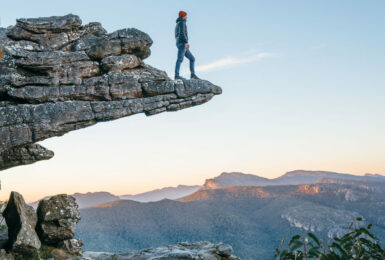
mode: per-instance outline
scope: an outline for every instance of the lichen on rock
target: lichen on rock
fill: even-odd
[[[0,45],[3,51],[3,56],[0,60],[0,170],[51,158],[54,153],[46,151],[37,154],[29,148],[37,142],[55,136],[60,136],[68,132],[93,125],[99,122],[112,120],[140,113],[152,115],[167,111],[175,111],[204,103],[210,100],[214,95],[221,94],[221,88],[205,80],[194,80],[172,81],[165,72],[144,63],[143,60],[150,56],[150,48],[153,42],[149,35],[134,28],[122,29],[108,34],[100,23],[91,23],[84,25],[78,16],[69,13],[69,15],[40,18],[18,19],[16,25],[6,28],[0,28]],[[35,150],[44,151],[41,147],[34,145]]]
[[[37,212],[37,216],[38,220],[36,229],[40,239],[44,244],[49,245],[56,245],[63,241],[73,239],[75,232],[76,225],[80,219],[80,214],[77,203],[75,202],[75,198],[69,195],[63,194],[59,194],[50,198],[46,200],[41,200],[38,205]]]

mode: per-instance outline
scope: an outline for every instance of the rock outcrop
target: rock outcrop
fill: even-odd
[[[80,220],[80,213],[76,202],[74,197],[65,194],[61,194],[52,197],[47,200],[40,200],[37,210],[38,223],[37,224],[37,231],[40,239],[44,244],[49,245],[57,245],[61,242],[74,238],[76,225]]]
[[[23,196],[16,192],[11,192],[10,198],[7,204],[7,206],[3,213],[6,223],[8,227],[8,242],[7,249],[11,251],[16,254],[24,255],[28,256],[32,256],[36,255],[41,246],[41,243],[35,231],[35,229],[37,222],[37,216],[33,208],[25,203]]]
[[[70,14],[65,16],[29,19],[18,19],[17,24],[6,29],[0,29],[0,170],[51,158],[53,153],[34,143],[55,136],[60,136],[68,132],[93,125],[99,122],[117,119],[139,113],[151,115],[167,111],[175,111],[204,103],[210,100],[214,95],[221,94],[221,88],[203,80],[193,80],[173,81],[162,71],[145,64],[143,60],[150,55],[151,38],[145,33],[133,28],[119,30],[108,34],[99,23],[91,23],[84,25],[78,16]]]
[[[76,223],[81,219],[77,204],[74,197],[64,194],[57,195],[45,200],[41,200],[36,213],[32,207],[26,204],[21,194],[12,191],[6,208],[3,213],[8,229],[9,230],[0,232],[0,250],[0,259],[44,259],[52,257],[55,259],[68,259],[81,255],[81,248],[83,245],[82,239],[74,239]],[[7,239],[2,238],[7,234]]]
[[[194,260],[198,259],[207,260],[239,260],[241,259],[233,255],[233,250],[231,246],[224,244],[214,244],[207,242],[190,243],[184,242],[179,244],[155,248],[151,248],[135,252],[127,253],[118,255],[111,253],[85,252],[82,257],[72,258],[79,260],[91,260],[95,259],[104,260],[110,260],[114,259],[123,260],[134,260],[138,259],[142,260],[161,259],[173,259]]]
[[[0,168],[4,170],[12,167],[20,165],[24,165],[33,163],[37,161],[50,159],[54,156],[53,152],[38,144],[30,144],[23,147],[18,147],[8,150],[7,150],[0,154]]]

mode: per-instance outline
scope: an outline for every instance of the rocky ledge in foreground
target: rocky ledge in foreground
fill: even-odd
[[[167,111],[175,111],[204,103],[210,100],[214,95],[221,94],[221,88],[205,80],[193,80],[173,81],[162,71],[145,64],[143,60],[150,55],[151,38],[145,33],[133,28],[119,30],[108,34],[100,23],[91,23],[84,25],[78,16],[70,14],[65,16],[29,19],[18,19],[16,25],[0,29],[0,170],[52,158],[54,153],[34,143],[50,137],[59,136],[71,131],[93,125],[99,122],[112,120],[139,113],[151,115]]]
[[[121,254],[90,252],[84,252],[82,257],[78,257],[72,258],[78,260],[90,260],[94,259],[105,260],[142,260],[169,259],[175,260],[179,259],[188,260],[239,260],[241,259],[233,255],[233,250],[231,246],[224,244],[213,244],[209,242],[204,242],[190,243],[185,242],[174,245],[147,249],[136,252]]]

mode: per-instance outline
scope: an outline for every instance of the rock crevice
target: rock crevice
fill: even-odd
[[[37,161],[51,158],[53,153],[34,143],[55,136],[59,136],[71,131],[93,125],[99,122],[112,120],[140,113],[152,115],[167,111],[175,111],[204,103],[210,100],[214,95],[221,94],[221,88],[205,80],[194,80],[172,81],[165,72],[144,63],[144,59],[151,55],[150,48],[153,42],[149,35],[134,28],[123,29],[109,33],[98,23],[91,23],[84,25],[78,16],[70,14],[65,16],[58,16],[42,18],[18,19],[16,25],[0,30],[0,170]]]

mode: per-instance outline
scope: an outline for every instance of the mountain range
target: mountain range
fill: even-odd
[[[134,195],[123,195],[119,196],[121,200],[122,199],[131,200],[141,202],[153,202],[158,201],[163,199],[167,199],[176,200],[184,197],[195,192],[201,188],[197,185],[193,186],[179,185],[176,187],[168,187],[138,194]]]
[[[346,179],[353,180],[380,181],[385,182],[385,176],[377,174],[365,174],[364,176],[324,171],[317,171],[295,170],[286,173],[278,178],[270,179],[251,174],[247,174],[236,172],[227,173],[223,173],[217,177],[210,179],[206,180],[202,187],[204,189],[214,189],[227,187],[232,186],[259,186],[282,185],[289,185],[308,184],[315,183],[319,180],[324,178],[337,179]]]
[[[168,187],[147,192],[137,194],[133,195],[123,195],[119,196],[108,192],[97,192],[77,193],[71,194],[76,200],[80,208],[84,208],[93,206],[113,201],[120,200],[131,200],[141,202],[152,202],[159,201],[163,199],[167,199],[176,200],[184,197],[191,194],[200,189],[200,186],[195,185],[195,186],[179,185],[176,187]],[[37,208],[39,201],[28,203],[35,208]],[[50,196],[42,198],[47,200]]]
[[[194,242],[206,240],[231,244],[234,248],[235,254],[245,259],[273,259],[274,249],[278,247],[282,238],[309,231],[315,232],[326,242],[330,236],[338,235],[347,230],[350,221],[359,216],[373,224],[374,234],[385,240],[385,177],[380,175],[370,175],[360,176],[330,172],[312,171],[293,171],[275,179],[268,179],[243,173],[224,173],[215,178],[207,180],[200,189],[178,200],[165,199],[155,202],[142,203],[130,200],[117,200],[81,209],[82,220],[79,222],[76,235],[85,241],[85,250],[98,251],[120,252],[170,244],[182,241]]]
[[[130,200],[140,202],[156,202],[164,199],[177,200],[181,199],[201,189],[218,189],[233,186],[262,186],[285,185],[311,184],[323,179],[327,179],[356,180],[381,182],[385,182],[385,176],[377,174],[366,174],[362,176],[323,171],[313,171],[297,170],[288,172],[278,178],[270,179],[251,174],[240,173],[240,172],[223,173],[216,177],[211,179],[207,179],[202,186],[196,185],[179,185],[176,187],[167,187],[133,195],[128,194],[124,195],[117,195],[107,192],[98,192],[76,193],[72,194],[75,198],[80,208],[92,207],[93,206],[117,200]],[[29,204],[36,208],[38,204],[38,200]],[[42,199],[50,198],[48,196]]]

